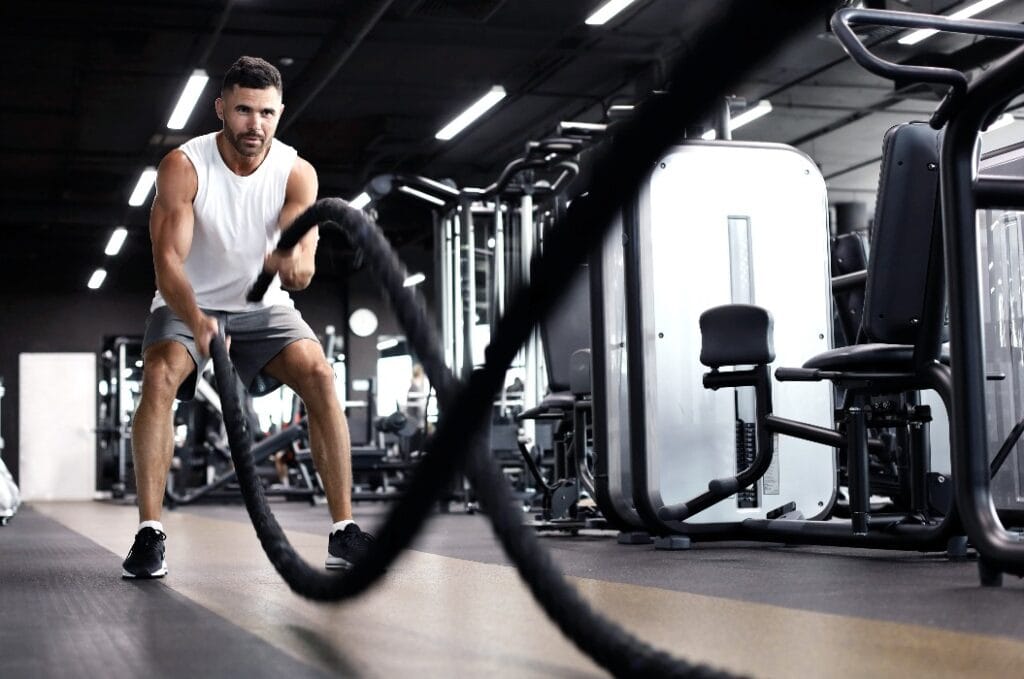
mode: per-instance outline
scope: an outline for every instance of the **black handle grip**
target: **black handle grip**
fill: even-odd
[[[775,372],[775,377],[780,381],[821,381],[823,377],[820,371],[816,369],[794,368],[778,368]]]
[[[715,479],[709,482],[709,491],[716,495],[728,496],[731,495],[739,490],[739,483],[737,477],[725,477],[727,478]]]
[[[657,513],[658,518],[664,521],[672,521],[670,520],[683,521],[690,515],[689,506],[685,503],[679,503],[674,505],[667,505],[660,508]]]

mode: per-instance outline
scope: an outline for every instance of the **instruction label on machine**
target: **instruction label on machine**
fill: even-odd
[[[762,478],[762,495],[780,495],[778,440],[778,434],[773,434],[771,438],[773,451],[772,459],[769,467]]]

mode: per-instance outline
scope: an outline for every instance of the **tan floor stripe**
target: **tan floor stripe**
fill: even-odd
[[[336,673],[386,677],[399,675],[520,677],[595,676],[601,672],[555,629],[535,603],[512,568],[411,551],[394,566],[381,584],[363,598],[340,606],[313,604],[293,594],[269,565],[252,530],[233,522],[168,511],[162,518],[168,533],[169,576],[165,585],[302,660]],[[1015,677],[1024,665],[1024,643],[1016,640],[814,612],[576,577],[573,582],[593,604],[648,641],[685,658],[760,677]],[[111,576],[115,578],[137,521],[134,508],[97,503],[33,504],[36,509],[112,551]],[[321,563],[327,549],[325,536],[289,532],[293,545],[310,563]]]

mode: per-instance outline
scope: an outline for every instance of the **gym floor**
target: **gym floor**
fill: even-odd
[[[0,677],[108,676],[385,677],[391,676],[596,677],[604,673],[559,633],[538,607],[492,537],[486,518],[459,513],[435,515],[415,545],[368,595],[341,605],[313,604],[292,593],[270,566],[240,505],[188,507],[164,513],[170,576],[158,581],[122,581],[119,565],[136,526],[136,508],[107,502],[25,505],[0,534]],[[546,534],[542,539],[566,575],[594,606],[644,639],[680,657],[755,677],[1017,677],[1024,662],[1024,584],[1012,578],[999,590],[979,587],[975,563],[913,553],[739,544],[704,544],[687,551],[667,552],[616,544],[612,533],[596,532],[575,537]],[[323,563],[329,519],[325,508],[281,502],[272,506],[296,549],[311,563]],[[386,506],[357,504],[357,521],[370,531],[383,520]]]

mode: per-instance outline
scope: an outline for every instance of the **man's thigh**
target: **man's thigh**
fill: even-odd
[[[163,306],[152,311],[147,319],[142,349],[145,364],[160,361],[166,362],[177,377],[181,373],[185,373],[177,393],[178,400],[191,400],[195,395],[198,373],[205,364],[197,349],[190,329],[169,307]]]
[[[281,306],[272,306],[262,310],[227,315],[226,330],[231,339],[231,357],[241,380],[250,393],[257,395],[265,394],[279,386],[284,380],[268,373],[265,368],[290,345],[298,343],[322,355],[322,350],[316,335],[295,309]],[[311,340],[306,343],[299,340]]]

